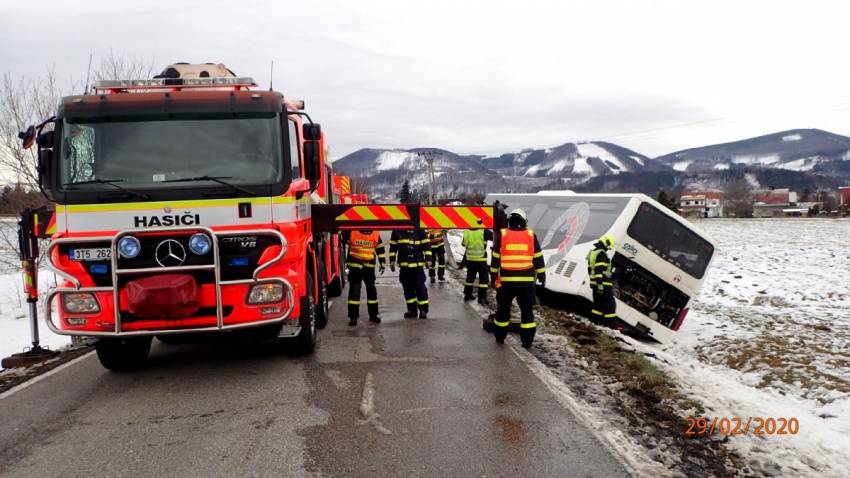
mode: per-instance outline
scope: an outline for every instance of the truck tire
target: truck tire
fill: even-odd
[[[307,290],[306,296],[301,299],[301,311],[299,319],[301,330],[297,336],[290,338],[284,338],[280,339],[280,345],[289,353],[293,355],[305,355],[310,354],[315,350],[317,339],[317,313],[316,306],[313,299],[313,292],[314,288],[311,272],[307,272],[306,278]]]
[[[96,352],[102,366],[110,370],[115,371],[131,370],[141,367],[147,359],[151,347],[152,337],[135,337],[131,338],[102,338],[95,344]]]
[[[325,328],[328,322],[329,316],[329,309],[328,290],[325,270],[323,264],[320,263],[318,268],[319,280],[319,301],[317,305],[316,318],[316,328],[320,330]]]

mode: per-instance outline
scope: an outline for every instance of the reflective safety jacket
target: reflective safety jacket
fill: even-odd
[[[613,284],[611,279],[612,273],[612,265],[606,252],[608,250],[601,244],[596,242],[595,248],[590,251],[587,257],[588,271],[591,289],[595,289],[601,291],[611,288]]]
[[[444,230],[435,230],[433,229],[428,231],[428,237],[430,241],[430,246],[432,250],[438,249],[444,247]]]
[[[380,234],[376,231],[366,234],[359,231],[353,231],[348,239],[349,250],[346,264],[350,267],[358,268],[363,267],[369,267],[374,268],[376,256],[382,268],[385,260],[384,257],[385,249]]]
[[[390,241],[390,263],[397,262],[399,266],[403,268],[410,267],[426,267],[426,262],[430,261],[432,254],[430,243],[427,233],[421,229],[414,230],[393,230]]]
[[[537,238],[533,231],[529,229],[518,230],[508,229],[502,229],[494,242],[490,272],[498,275],[502,287],[534,287],[535,277],[545,274],[545,266],[542,252]]]
[[[486,249],[488,240],[492,240],[492,232],[488,229],[475,229],[473,230],[465,230],[464,232],[462,244],[465,248],[465,252],[466,260],[470,262],[485,262],[487,258]]]

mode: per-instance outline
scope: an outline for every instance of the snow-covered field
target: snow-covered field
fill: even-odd
[[[826,219],[789,219],[785,220],[700,220],[697,225],[718,243],[718,251],[705,284],[680,332],[671,344],[639,347],[657,354],[687,392],[708,406],[707,416],[796,417],[801,425],[799,435],[758,437],[736,436],[730,441],[765,473],[793,475],[850,476],[850,250],[846,241],[850,234],[850,220]]]

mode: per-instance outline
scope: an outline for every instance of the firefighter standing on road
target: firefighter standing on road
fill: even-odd
[[[477,296],[479,304],[487,304],[487,294],[489,286],[489,276],[487,268],[487,241],[493,241],[492,232],[488,229],[484,229],[482,220],[478,218],[478,223],[481,228],[468,230],[464,231],[462,244],[465,248],[463,263],[464,263],[467,270],[466,279],[464,283],[464,301],[473,300],[473,291],[477,275],[478,281],[477,287],[478,291]]]
[[[395,271],[396,261],[400,267],[399,278],[402,285],[407,306],[407,311],[403,316],[407,319],[417,318],[417,309],[419,319],[426,319],[429,308],[428,293],[424,269],[427,263],[431,259],[432,253],[427,233],[421,229],[413,230],[396,230],[392,232],[390,243],[390,270]]]
[[[615,246],[615,240],[609,233],[600,237],[587,257],[589,281],[593,296],[593,302],[592,315],[600,320],[603,325],[613,326],[616,315],[616,304],[612,289],[613,285],[611,277],[612,273],[612,264],[606,252]]]
[[[435,276],[441,281],[445,281],[445,273],[446,261],[444,241],[445,231],[441,230],[429,230],[428,234],[432,254],[431,259],[429,262],[429,275],[431,284],[435,282]],[[437,269],[435,274],[435,268]]]
[[[516,209],[508,216],[508,228],[502,229],[495,239],[493,247],[491,270],[492,282],[496,283],[497,274],[501,285],[497,297],[497,312],[493,323],[495,327],[494,333],[497,343],[503,343],[510,324],[510,308],[515,297],[521,312],[521,330],[520,335],[523,347],[527,348],[531,346],[536,330],[536,325],[533,313],[535,278],[543,285],[545,281],[545,269],[542,252],[537,238],[532,230],[527,229],[527,217],[523,209]]]
[[[377,323],[381,322],[378,312],[379,304],[375,283],[376,279],[375,270],[375,260],[377,256],[380,271],[383,275],[385,262],[384,255],[384,245],[378,232],[370,230],[353,231],[348,239],[349,251],[346,264],[349,269],[349,285],[348,306],[349,326],[356,326],[359,316],[361,289],[361,281],[366,284],[367,306],[370,322]]]

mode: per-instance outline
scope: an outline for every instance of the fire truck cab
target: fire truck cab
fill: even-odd
[[[328,283],[334,284],[337,295],[342,289],[342,255],[336,234],[314,232],[311,216],[311,203],[333,203],[332,167],[326,156],[323,131],[304,111],[304,102],[291,100],[276,91],[258,91],[252,78],[238,77],[221,64],[174,64],[153,79],[100,81],[93,93],[63,98],[55,117],[53,130],[39,134],[38,171],[42,188],[55,204],[55,221],[46,257],[47,266],[60,277],[57,288],[48,291],[45,312],[47,326],[57,334],[99,337],[96,347],[101,363],[110,370],[136,367],[146,360],[153,336],[167,338],[170,334],[225,331],[253,327],[278,338],[288,349],[308,353],[315,348],[317,331],[327,323]]]

